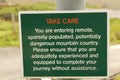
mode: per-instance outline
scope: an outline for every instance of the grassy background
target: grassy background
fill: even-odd
[[[55,10],[56,6],[55,8],[56,5],[53,3],[36,3],[38,4],[34,4],[30,5],[31,4],[21,5],[22,6],[18,5],[12,6],[0,7],[0,47],[14,46],[18,46],[18,48],[20,43],[19,38],[19,32],[18,19],[18,15],[19,11],[25,11],[30,10],[28,11],[32,10],[36,11],[41,10],[41,11],[48,10]],[[16,19],[15,17],[16,20],[14,24],[15,31],[14,29],[13,31],[13,25],[11,19],[11,14],[15,15]]]
[[[120,19],[116,18],[112,18],[114,19],[111,19],[110,24],[110,42],[112,45],[115,44],[120,44]]]
[[[11,22],[9,21],[0,20],[0,47],[13,46],[19,46],[19,37],[18,24],[16,21],[15,25],[15,29],[16,27],[15,31],[13,31]]]
[[[18,22],[17,17],[18,19],[18,12],[21,11],[25,11],[30,10],[28,11],[32,10],[36,11],[41,10],[41,11],[46,10],[55,10],[56,6],[55,3],[36,3],[38,4],[33,4],[29,5],[31,4],[26,5],[28,4],[20,6],[18,5],[13,6],[1,7],[0,10],[0,47],[13,46],[19,46],[19,32],[18,28],[19,30]],[[116,44],[120,44],[120,19],[116,18],[112,18],[114,19],[110,19],[110,43],[112,45]],[[16,17],[16,22],[14,23],[15,25],[15,31],[13,31],[12,26],[13,28],[12,21],[10,20],[5,20],[3,16],[6,16],[7,13],[7,16],[11,16],[11,14],[14,14]],[[87,8],[102,8],[99,6],[95,6],[87,5]]]
[[[45,10],[55,10],[56,6],[56,4],[54,3],[35,3],[37,4],[33,4],[29,5],[31,4],[21,5],[17,5],[2,7],[0,7],[0,15],[7,14],[16,14],[17,15],[19,11],[23,11],[30,10],[28,11],[32,10],[36,11],[40,10],[44,11]]]

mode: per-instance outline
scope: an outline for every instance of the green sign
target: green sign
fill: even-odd
[[[20,15],[20,19],[21,31],[20,29],[21,35],[21,43],[23,62],[23,67],[24,77],[106,77],[108,73],[107,72],[107,66],[108,40],[108,29],[108,25],[107,12],[21,12]]]

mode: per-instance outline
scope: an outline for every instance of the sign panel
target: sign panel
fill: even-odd
[[[21,36],[21,43],[23,62],[23,67],[24,77],[106,77],[107,75],[107,67],[108,61],[107,63],[108,43],[107,33],[108,31],[107,16],[107,12],[21,12],[20,15],[20,20],[21,30],[20,28]]]

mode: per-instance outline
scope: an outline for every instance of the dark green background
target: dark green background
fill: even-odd
[[[97,76],[107,76],[107,13],[105,12],[88,12],[90,13],[84,12],[86,13],[51,13],[43,14],[35,13],[33,14],[21,13],[20,18],[21,16],[21,20],[22,44],[23,52],[22,50],[23,56],[23,62],[24,76],[27,77],[40,77],[45,76],[43,77],[52,76],[50,77],[54,76],[58,77],[65,76],[63,77],[69,76],[67,77],[72,76],[76,77],[85,76],[90,76],[88,77]],[[99,56],[98,61],[96,65],[98,69],[97,71],[52,71],[48,72],[44,71],[33,72],[32,69],[32,63],[33,59],[31,59],[31,54],[33,54],[32,49],[29,44],[31,41],[27,39],[28,35],[33,35],[31,34],[37,35],[34,30],[35,26],[36,27],[43,29],[50,28],[50,29],[59,28],[88,28],[88,27],[93,29],[94,31],[93,35],[94,34],[101,34],[101,36],[102,36],[100,40],[97,41],[99,41],[99,45],[95,48],[97,48],[97,52],[95,53],[99,53]],[[46,24],[46,23],[45,19],[48,18],[72,18],[75,17],[79,18],[80,22],[80,24],[66,24],[56,25],[58,24],[50,25]],[[96,47],[94,46],[71,46],[74,47],[85,47],[83,48]],[[79,41],[90,41],[93,40],[94,42],[94,39],[83,39]],[[71,54],[67,52],[65,53],[59,53],[60,54]],[[90,34],[88,33],[76,33],[79,34]],[[55,46],[48,46],[48,48],[53,47],[57,47]],[[85,66],[83,65],[73,65],[76,66]],[[41,40],[32,40],[35,41],[43,41]],[[56,65],[47,65],[50,66],[58,66]],[[69,40],[59,40],[61,41],[67,41]],[[60,41],[58,40],[54,40],[56,42],[56,41]],[[68,47],[66,46],[61,46],[64,47]],[[68,66],[72,66],[70,65],[65,65]],[[48,41],[54,41],[52,40],[50,40]],[[75,54],[79,54],[81,53],[77,53]],[[75,32],[74,36],[76,34]],[[59,54],[57,53],[55,53],[55,54]],[[45,34],[48,35],[50,34]],[[80,40],[76,40],[78,41]],[[77,60],[79,60],[78,58]],[[61,66],[63,66],[62,64]],[[89,61],[89,58],[88,59]]]

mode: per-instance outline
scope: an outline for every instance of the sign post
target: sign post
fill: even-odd
[[[106,77],[108,73],[107,72],[107,66],[108,40],[108,21],[107,12],[81,12],[77,11],[73,12],[61,12],[57,11],[59,12],[22,12],[20,13],[21,37],[21,45],[23,57],[23,67],[24,77],[73,77],[71,78],[78,77]]]
[[[57,0],[57,10],[84,10],[85,8],[86,0]]]

